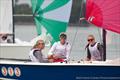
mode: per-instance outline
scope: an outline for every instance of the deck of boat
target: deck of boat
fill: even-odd
[[[7,64],[20,65],[50,65],[48,66],[55,65],[59,65],[60,66],[65,65],[63,66],[70,65],[74,65],[72,66],[77,65],[93,65],[98,66],[96,65],[101,66],[112,66],[110,65],[115,66],[120,66],[120,59],[113,60],[99,61],[69,61],[68,63],[64,62],[63,63],[59,62],[55,63],[42,63],[36,62],[32,62],[28,60],[12,60],[0,59],[0,64]]]

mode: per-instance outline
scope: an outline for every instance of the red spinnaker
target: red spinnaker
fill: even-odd
[[[90,23],[94,24],[99,27],[103,27],[102,28],[116,32],[120,34],[120,0],[86,0],[86,18]]]

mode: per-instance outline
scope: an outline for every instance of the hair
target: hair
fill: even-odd
[[[89,35],[88,36],[88,37],[92,37],[94,39],[96,38],[91,34]],[[85,49],[87,49],[89,45],[89,42],[85,47]]]
[[[40,43],[44,43],[44,41],[42,40],[38,40],[35,45],[34,45],[32,49],[37,48]]]
[[[96,38],[91,34],[89,35],[88,36],[88,37],[92,37],[94,39]]]
[[[67,35],[63,32],[59,34],[61,35],[58,37],[62,38],[67,39]]]
[[[2,38],[3,39],[7,39],[7,35],[3,35]]]

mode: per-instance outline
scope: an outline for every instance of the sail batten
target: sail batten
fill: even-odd
[[[120,34],[120,0],[86,0],[86,18],[88,21],[89,22],[101,28],[108,29],[106,30],[110,30],[112,31]]]

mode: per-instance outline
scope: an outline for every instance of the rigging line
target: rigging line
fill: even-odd
[[[104,44],[103,43],[102,40],[102,33],[101,35],[102,28],[100,29],[101,28],[97,28],[99,37],[100,37],[100,43]]]
[[[120,56],[120,46],[119,44],[118,46],[119,58]],[[118,37],[119,41],[117,42],[120,44],[120,34]]]
[[[73,39],[71,47],[70,54],[69,54],[70,56],[73,48],[74,43],[76,39],[79,27],[77,25],[76,29],[75,36]],[[81,4],[80,17],[82,16],[82,12],[83,4],[83,0],[82,0]],[[80,22],[81,24],[81,20],[79,20]]]
[[[114,34],[113,33],[114,38],[114,42],[113,45],[115,46],[116,53],[119,53],[120,53],[119,50],[120,52],[120,45],[117,44],[120,44],[120,35]],[[120,57],[120,56],[117,56],[116,54],[116,58]],[[114,44],[115,44],[116,45],[114,45]],[[120,54],[119,54],[119,55],[120,55]]]
[[[13,32],[13,43],[15,43],[15,21],[14,23],[15,19],[14,14],[15,13],[14,6],[14,0],[12,0],[12,22],[13,26],[12,30]]]

